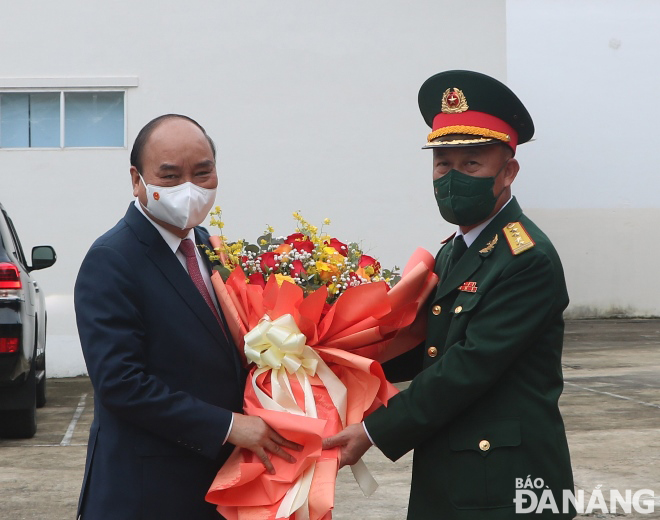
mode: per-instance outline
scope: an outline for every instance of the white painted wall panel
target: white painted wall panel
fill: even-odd
[[[448,68],[476,69],[506,80],[506,8],[504,0],[461,2],[420,0],[311,2],[302,0],[236,2],[191,0],[90,2],[82,0],[4,2],[0,25],[0,86],[20,86],[24,77],[26,87],[45,84],[43,78],[55,78],[53,86],[99,83],[106,76],[110,87],[133,77],[127,97],[128,143],[150,118],[166,112],[181,112],[196,118],[218,142],[221,184],[217,201],[225,208],[226,234],[255,238],[267,223],[286,235],[292,228],[291,212],[298,209],[311,221],[332,218],[331,231],[344,240],[358,240],[385,265],[402,264],[419,244],[433,251],[452,228],[440,220],[432,193],[430,152],[421,150],[427,131],[415,101],[420,84],[430,75]],[[129,150],[90,150],[0,150],[0,199],[14,218],[25,247],[48,242],[58,250],[58,264],[36,275],[49,295],[50,329],[49,375],[71,375],[84,370],[76,343],[71,294],[79,264],[92,241],[120,218],[131,200],[128,170]]]
[[[536,123],[536,140],[519,148],[521,171],[514,186],[521,203],[555,242],[564,262],[571,299],[569,316],[660,315],[660,301],[656,289],[660,284],[660,272],[656,267],[660,247],[657,224],[660,213],[660,178],[656,164],[657,144],[656,128],[660,113],[657,97],[660,86],[660,74],[656,65],[660,60],[660,3],[650,0],[585,0],[578,2],[566,0],[508,0],[507,5],[507,39],[508,81],[524,101]]]

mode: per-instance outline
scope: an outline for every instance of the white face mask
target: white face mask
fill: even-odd
[[[201,224],[207,216],[214,203],[217,189],[206,189],[189,182],[175,186],[165,187],[145,183],[140,173],[140,178],[146,189],[147,195],[147,203],[146,208],[152,216],[182,230],[189,229]]]

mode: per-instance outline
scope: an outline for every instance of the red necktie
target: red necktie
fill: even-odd
[[[188,239],[185,239],[181,241],[179,248],[186,258],[188,272],[193,282],[212,311],[226,336],[224,325],[213,302],[212,298],[205,283],[200,270],[195,252],[195,246],[192,240]]]

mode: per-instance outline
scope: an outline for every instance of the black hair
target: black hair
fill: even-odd
[[[214,142],[201,125],[193,119],[187,116],[178,114],[164,114],[153,119],[144,126],[139,132],[134,142],[130,156],[130,164],[136,168],[141,174],[142,170],[142,159],[143,151],[148,139],[156,128],[163,122],[169,119],[179,118],[190,122],[200,129],[208,141],[213,153],[213,158],[216,159],[216,148]]]

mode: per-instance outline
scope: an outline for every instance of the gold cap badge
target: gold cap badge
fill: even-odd
[[[465,97],[462,91],[457,88],[453,87],[448,89],[443,93],[441,109],[442,113],[451,114],[461,113],[467,111],[469,108]]]

